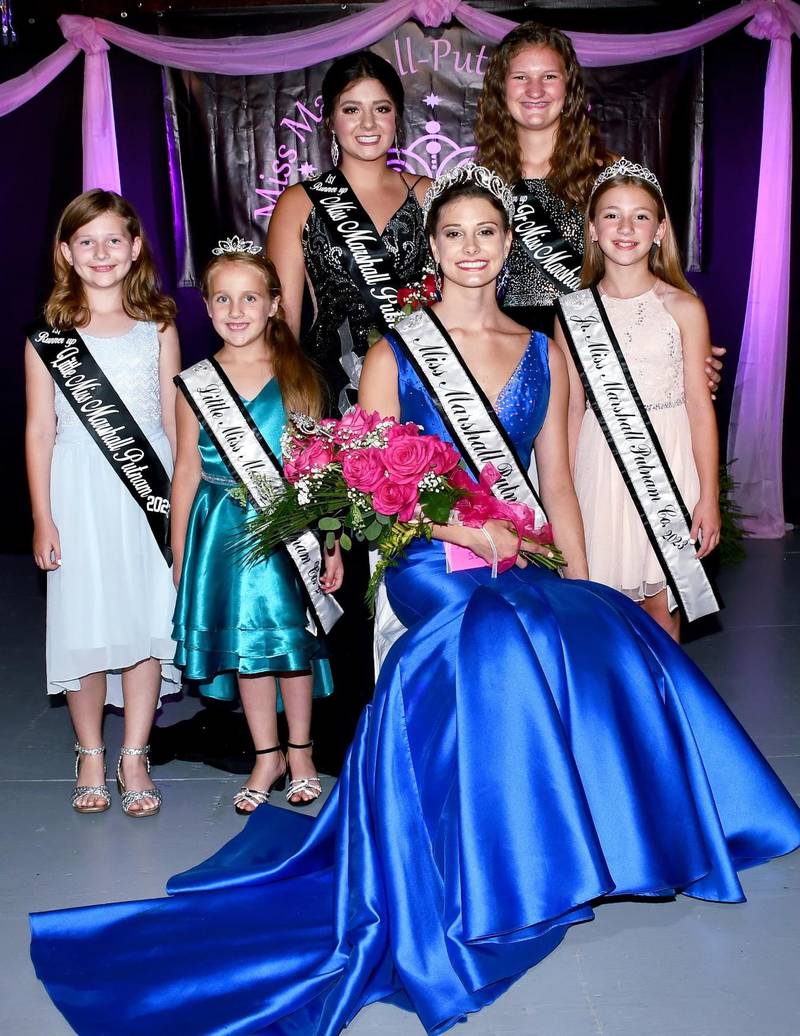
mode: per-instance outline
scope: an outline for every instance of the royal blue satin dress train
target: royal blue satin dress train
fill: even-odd
[[[166,899],[46,913],[32,916],[34,965],[54,1001],[79,1034],[335,1036],[366,1003],[384,999],[415,1011],[429,1033],[440,1033],[500,995],[515,979],[556,947],[572,923],[590,920],[595,901],[622,895],[661,896],[678,892],[726,903],[744,900],[736,871],[790,851],[800,843],[800,811],[744,731],[689,658],[631,600],[599,584],[563,580],[539,568],[514,569],[493,581],[487,568],[447,575],[441,545],[419,542],[386,582],[391,600],[408,631],[391,650],[335,788],[317,820],[265,806],[256,811],[240,834],[202,865],[170,880]],[[536,335],[496,406],[521,455],[527,455],[546,411],[549,384],[546,338]],[[446,437],[435,407],[397,349],[403,417]]]

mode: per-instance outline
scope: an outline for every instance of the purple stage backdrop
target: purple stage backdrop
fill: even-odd
[[[179,282],[193,284],[215,241],[231,233],[262,241],[277,198],[287,186],[330,166],[329,137],[323,125],[321,83],[330,61],[309,68],[270,75],[235,77],[171,70],[165,74],[166,103]],[[703,127],[702,51],[696,50],[672,58],[586,72],[593,108],[610,147],[647,164],[659,174],[676,220],[689,270],[700,270],[700,215]],[[473,126],[483,75],[494,48],[457,24],[430,29],[410,20],[370,48],[394,65],[404,85],[406,108],[399,149],[391,164],[432,178],[474,156]],[[193,19],[192,32],[202,37],[232,31],[217,19]],[[248,19],[248,35],[278,31],[274,16]],[[319,24],[318,13],[295,18],[280,30]],[[163,20],[162,31],[169,36],[187,33],[186,23]]]

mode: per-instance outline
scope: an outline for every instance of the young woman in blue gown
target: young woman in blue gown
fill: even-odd
[[[489,558],[491,538],[500,557],[513,557],[519,545],[506,527],[489,521],[485,531],[439,526],[433,543],[419,540],[386,579],[390,601],[408,630],[394,646],[381,669],[373,703],[364,710],[340,778],[317,820],[266,807],[255,812],[243,832],[202,865],[170,880],[167,899],[55,912],[33,916],[33,960],[51,996],[78,1033],[335,1035],[368,1003],[383,999],[415,1011],[428,1033],[440,1033],[488,1003],[557,946],[571,923],[589,920],[598,899],[685,894],[725,903],[744,900],[736,871],[790,851],[800,843],[800,810],[712,687],[677,645],[634,603],[610,588],[585,581],[582,535],[566,457],[566,373],[563,358],[541,333],[530,335],[498,311],[493,284],[510,242],[506,213],[493,194],[470,183],[440,193],[428,222],[444,276],[443,301],[434,308],[524,462],[535,443],[542,499],[569,562],[565,579],[521,561],[494,580],[488,567],[447,573],[442,540],[449,539]],[[389,336],[368,356],[361,383],[362,400],[451,440],[437,408],[395,336]]]

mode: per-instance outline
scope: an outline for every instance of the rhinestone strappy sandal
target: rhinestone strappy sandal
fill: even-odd
[[[288,767],[288,762],[284,758],[285,766],[283,771],[266,790],[254,789],[244,785],[236,794],[232,800],[236,814],[247,816],[254,812],[256,808],[267,803],[272,789],[283,790],[285,786]],[[280,751],[280,744],[273,747],[254,751],[256,756],[269,754]],[[247,809],[241,808],[245,803],[253,808]]]
[[[291,779],[286,792],[287,801],[294,807],[302,807],[310,804],[320,796],[322,790],[320,778],[316,775],[312,777]],[[303,744],[294,744],[287,741],[287,748],[302,750],[313,747],[313,740]],[[296,801],[291,798],[303,792],[311,793],[311,798],[301,798]],[[288,768],[288,752],[287,754],[287,770]]]
[[[76,812],[88,814],[105,812],[110,807],[111,799],[107,785],[105,783],[101,786],[76,786],[72,789],[71,798],[71,803]],[[76,754],[75,765],[75,779],[78,779],[80,759],[81,755],[88,756],[105,755],[105,746],[94,748],[84,748],[77,741],[73,747]],[[79,805],[77,800],[88,793],[104,799],[102,804],[93,806]],[[105,778],[105,758],[104,760],[104,780]]]
[[[159,812],[163,800],[161,791],[156,787],[138,791],[127,791],[121,769],[123,756],[144,756],[145,760],[147,773],[150,773],[149,751],[151,746],[147,745],[142,748],[121,747],[116,776],[118,790],[121,796],[121,804],[123,812],[128,816],[138,818],[153,816]],[[155,799],[155,805],[138,810],[132,811],[131,806],[147,798]]]

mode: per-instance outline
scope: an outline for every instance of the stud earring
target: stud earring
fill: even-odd
[[[334,132],[332,134],[330,150],[331,158],[334,167],[338,166],[340,155],[340,151],[337,139]]]
[[[661,239],[655,237],[654,242],[655,247],[659,248],[661,245]]]

